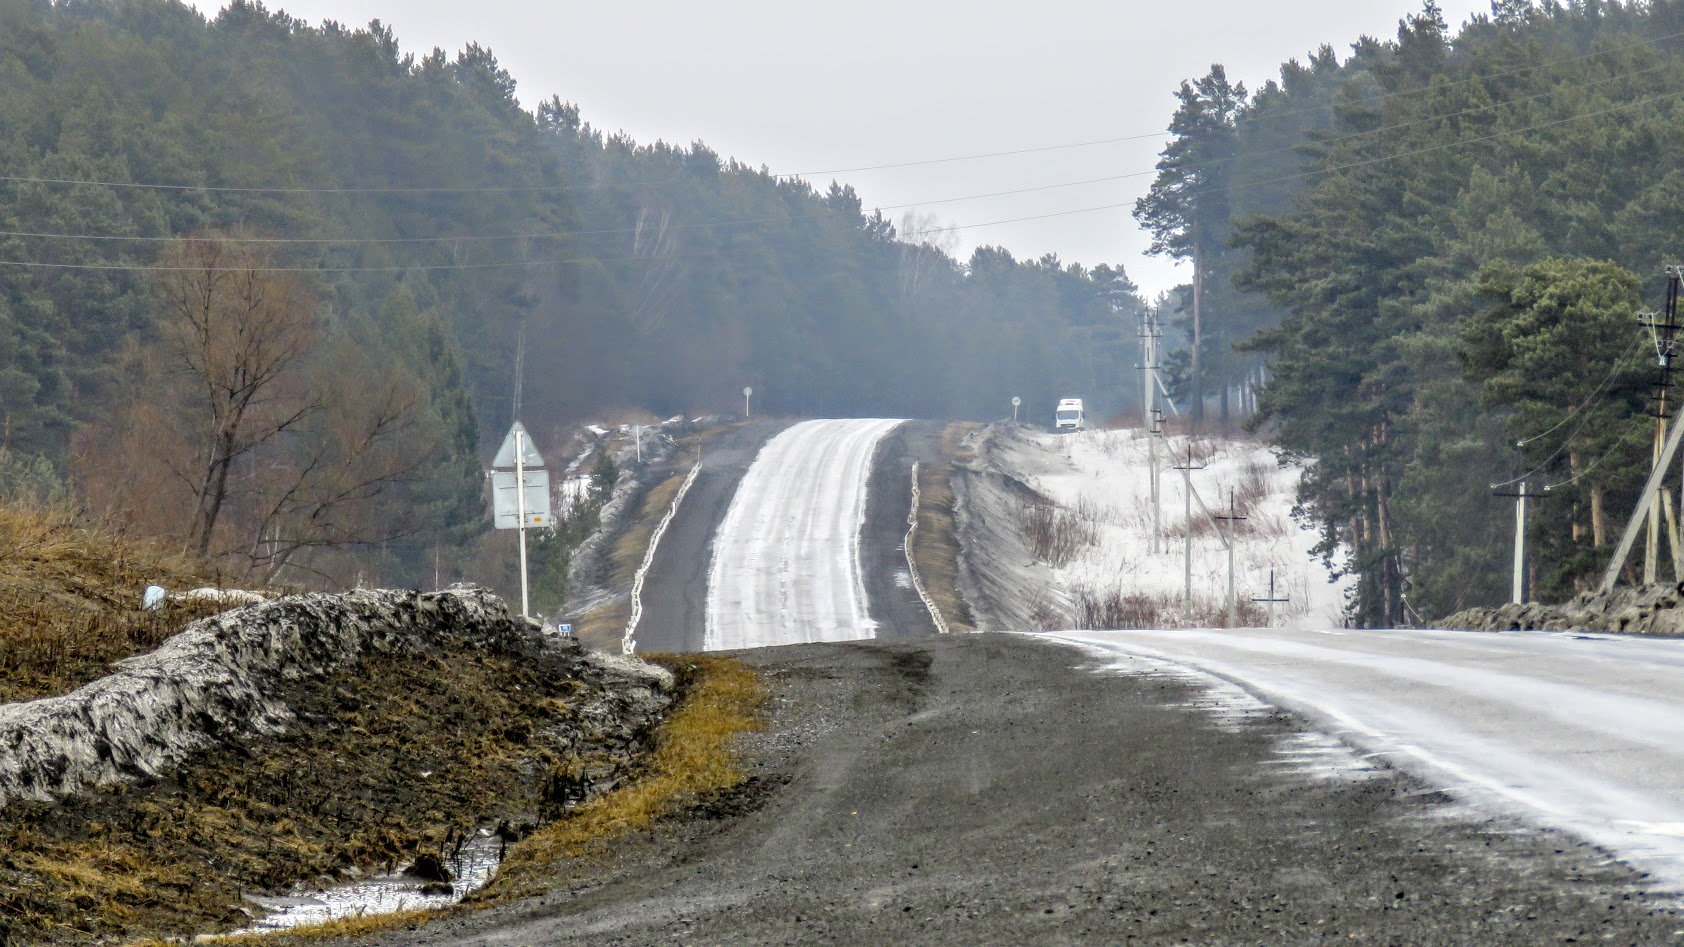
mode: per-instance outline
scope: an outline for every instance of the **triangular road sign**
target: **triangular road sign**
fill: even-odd
[[[512,469],[516,467],[516,432],[521,433],[522,451],[522,463],[526,469],[541,468],[545,464],[535,448],[531,437],[517,420],[512,426],[505,438],[491,465],[495,469]]]

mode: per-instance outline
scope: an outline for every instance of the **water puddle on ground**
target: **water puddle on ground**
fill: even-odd
[[[452,906],[488,882],[498,866],[503,842],[489,828],[481,828],[463,845],[457,857],[444,859],[454,879],[447,886],[440,882],[433,893],[422,892],[429,882],[397,873],[375,875],[318,890],[273,896],[246,895],[252,907],[268,912],[237,934],[269,933],[349,918],[378,915],[417,909],[434,909]]]

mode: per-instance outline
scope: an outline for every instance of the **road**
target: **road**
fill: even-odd
[[[877,625],[870,612],[861,562],[861,533],[866,517],[867,487],[878,443],[903,421],[878,419],[811,420],[789,427],[766,444],[741,481],[714,539],[708,582],[704,650],[727,650],[806,642],[855,640],[874,636]]]
[[[707,582],[713,538],[744,476],[766,443],[789,424],[784,421],[756,421],[728,431],[709,443],[701,459],[701,470],[657,547],[642,593],[643,613],[636,633],[638,650],[643,653],[700,651],[703,647]]]
[[[1238,683],[1270,703],[1297,713],[1328,733],[1471,803],[1571,833],[1609,849],[1674,892],[1684,890],[1684,641],[1567,633],[1521,632],[1490,634],[1439,631],[1251,630],[1222,631],[1141,631],[1058,633],[1044,636],[1122,658],[1118,669],[1139,669],[1146,662],[1171,662]]]
[[[752,779],[739,792],[696,804],[601,857],[580,859],[551,895],[448,917],[423,928],[378,934],[380,944],[1165,944],[1407,944],[1676,943],[1681,918],[1665,901],[1643,893],[1636,875],[1586,844],[1474,813],[1406,774],[1383,769],[1360,778],[1327,778],[1291,764],[1301,724],[1276,710],[1227,727],[1199,708],[1203,687],[1166,674],[1095,673],[1098,662],[1074,648],[1023,635],[969,634],[758,649],[740,657],[760,670],[772,692],[769,723],[743,746]]]

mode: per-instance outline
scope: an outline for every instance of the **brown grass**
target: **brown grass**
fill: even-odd
[[[1124,592],[1121,587],[1098,589],[1082,587],[1075,591],[1075,627],[1088,630],[1227,627],[1226,599],[1213,600],[1197,597],[1190,603],[1183,603],[1178,596],[1155,595]],[[1236,604],[1236,627],[1254,627],[1264,624],[1265,614],[1261,606],[1242,597]]]
[[[214,605],[171,603],[159,612],[142,611],[139,601],[146,586],[153,583],[177,590],[215,583],[208,570],[157,546],[80,522],[69,509],[0,505],[0,703],[60,694],[107,674],[113,661],[152,649],[194,619],[220,610]]]
[[[1097,524],[1080,512],[1066,509],[1051,500],[1036,498],[1020,500],[1017,509],[1017,519],[1020,531],[1037,559],[1056,567],[1068,565],[1083,551],[1098,543]]]
[[[577,807],[564,819],[542,828],[512,848],[485,896],[523,895],[547,889],[568,861],[603,851],[609,842],[641,829],[690,800],[734,787],[745,778],[734,746],[740,734],[759,727],[768,692],[756,674],[737,661],[722,657],[696,655],[655,657],[678,672],[686,696],[659,729],[646,771],[633,783]]]
[[[630,618],[630,603],[626,599],[608,602],[574,621],[574,634],[585,647],[601,652],[620,653],[625,630]]]
[[[688,466],[678,471],[647,491],[642,499],[637,515],[630,525],[615,539],[611,555],[612,568],[611,576],[614,583],[630,583],[645,554],[656,527],[665,514],[687,475]]]
[[[971,452],[960,444],[970,424],[949,424],[942,434],[943,459],[942,463],[921,465],[919,475],[921,499],[913,553],[926,591],[953,632],[974,631],[974,619],[957,585],[960,548],[955,511],[956,500],[951,484],[954,461]]]

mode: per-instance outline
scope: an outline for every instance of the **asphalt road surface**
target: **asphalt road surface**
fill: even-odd
[[[713,537],[743,477],[766,442],[788,426],[788,421],[761,421],[736,428],[711,441],[702,458],[702,468],[658,546],[643,588],[643,611],[636,636],[639,652],[685,652],[702,650],[705,625],[705,600]]]
[[[855,640],[874,636],[877,624],[870,614],[860,549],[868,486],[877,445],[903,421],[878,419],[810,420],[790,427],[768,442],[743,478],[716,535],[708,581],[704,650],[727,650],[804,642]]]
[[[1206,689],[1165,673],[1107,673],[1088,652],[1027,636],[987,634],[760,649],[742,657],[762,670],[774,693],[773,720],[747,747],[754,778],[741,792],[704,802],[602,858],[585,859],[553,894],[377,937],[382,944],[1069,944],[1108,943],[1289,944],[1404,944],[1679,943],[1684,924],[1670,902],[1645,893],[1641,878],[1587,843],[1471,810],[1409,775],[1389,770],[1334,777],[1294,762],[1304,731],[1292,717],[1267,710],[1236,726],[1198,708]]]
[[[1172,662],[1236,681],[1272,704],[1296,711],[1330,734],[1467,801],[1574,834],[1606,847],[1673,890],[1684,893],[1684,640],[1541,632],[1370,631],[1249,629],[1214,631],[1146,631],[1067,633],[1048,636],[1088,646],[1105,653]]]

